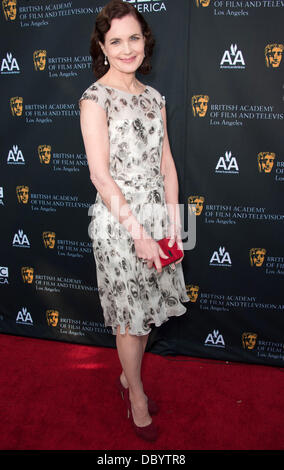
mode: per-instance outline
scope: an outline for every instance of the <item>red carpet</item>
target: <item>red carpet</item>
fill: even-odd
[[[142,373],[145,390],[160,404],[160,413],[154,418],[160,430],[159,440],[150,445],[136,437],[129,421],[121,399],[114,386],[115,379],[121,371],[116,349],[94,347],[5,335],[0,335],[1,367],[0,388],[1,392],[1,421],[0,450],[206,450],[284,450],[284,369],[272,367],[230,363],[179,356],[173,357],[163,357],[149,353],[145,354]]]

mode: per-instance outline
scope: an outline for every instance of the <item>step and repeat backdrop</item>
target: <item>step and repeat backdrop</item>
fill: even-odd
[[[283,149],[284,97],[283,53],[284,47],[283,22],[284,1],[280,0],[237,1],[233,0],[129,0],[146,18],[153,30],[156,40],[152,73],[139,79],[155,87],[166,97],[169,135],[180,183],[180,203],[185,209],[184,240],[195,237],[190,231],[189,212],[193,212],[196,222],[196,243],[185,251],[183,266],[189,300],[186,315],[172,319],[151,332],[147,350],[161,355],[174,354],[282,366],[284,362],[284,305],[283,292],[284,270],[283,222],[284,154]],[[93,0],[59,2],[44,0],[2,0],[0,61],[1,69],[1,120],[0,201],[1,223],[0,284],[0,332],[9,334],[115,348],[115,338],[105,326],[98,296],[95,265],[89,235],[90,209],[95,200],[96,190],[91,183],[80,129],[78,100],[85,89],[95,80],[88,48],[95,18],[106,2]]]

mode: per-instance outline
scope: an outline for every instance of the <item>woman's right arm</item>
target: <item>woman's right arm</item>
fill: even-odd
[[[100,195],[104,203],[112,214],[128,231],[134,240],[136,252],[137,256],[148,260],[148,266],[154,262],[157,267],[159,272],[161,272],[161,264],[159,256],[166,257],[155,240],[153,240],[133,215],[119,187],[111,176],[109,170],[109,152],[110,154],[107,118],[104,109],[92,100],[82,100],[80,103],[80,123],[90,174],[90,178]]]

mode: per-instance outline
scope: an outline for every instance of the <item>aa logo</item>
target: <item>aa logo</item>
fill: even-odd
[[[257,267],[261,267],[263,264],[266,254],[266,249],[264,248],[251,248],[249,252],[250,265],[253,267],[255,266]]]
[[[18,116],[16,117],[22,116],[23,110],[23,98],[21,97],[14,97],[10,98],[10,105],[12,116]]]
[[[20,69],[16,59],[12,56],[12,53],[7,53],[5,57],[2,59],[1,67],[1,71],[0,69],[1,74],[16,74],[20,73]]]
[[[276,69],[274,68],[279,68],[280,64],[281,64],[284,47],[284,45],[275,43],[276,44],[270,44],[266,45],[264,52],[265,58],[265,63],[267,68],[271,68]]]
[[[24,185],[20,185],[16,187],[16,193],[18,200],[19,203],[26,204],[28,203],[29,195],[29,187]]]
[[[33,325],[33,321],[31,315],[28,311],[26,307],[22,307],[22,310],[19,311],[16,318],[16,323],[18,324],[31,325],[31,326]]]
[[[197,216],[201,215],[202,211],[203,211],[204,203],[205,198],[202,196],[197,196],[199,195],[193,196],[193,195],[188,197],[188,206],[189,210]]]
[[[50,163],[51,155],[51,146],[49,145],[39,145],[38,148],[38,154],[40,162],[40,163],[44,164],[48,164]]]
[[[231,44],[231,46],[229,50],[225,51],[221,60],[220,64],[220,68],[223,69],[244,69],[245,67],[245,62],[243,56],[242,51],[238,50],[238,48],[237,44]]]
[[[47,53],[46,50],[35,50],[33,54],[34,69],[37,71],[41,71],[45,70],[46,62],[46,57]]]
[[[214,251],[214,252],[210,260],[210,266],[216,266],[227,267],[231,267],[232,265],[230,255],[225,249],[225,247],[219,247],[219,251]]]
[[[47,311],[46,309],[46,318],[48,326],[55,327],[57,326],[59,319],[59,312],[56,310],[52,309],[48,309]]]
[[[8,21],[13,21],[16,19],[17,11],[17,0],[2,0],[2,5],[5,19]]]
[[[199,6],[202,7],[208,7],[210,3],[210,0],[195,0],[196,6],[199,7]]]
[[[17,247],[30,248],[30,244],[27,235],[22,231],[24,230],[19,229],[17,233],[16,232],[13,238],[13,242],[12,243],[13,247]]]
[[[22,151],[17,147],[19,146],[15,145],[12,147],[13,148],[9,150],[7,160],[7,164],[25,164],[25,162],[24,157]]]
[[[272,169],[274,165],[275,157],[276,156],[275,153],[271,152],[260,152],[257,157],[258,165],[258,169],[260,173],[271,173]]]
[[[225,347],[225,343],[223,337],[219,332],[218,330],[214,330],[213,333],[209,333],[205,341],[205,346],[211,346],[224,348]]]
[[[242,345],[244,349],[253,350],[256,344],[257,336],[257,334],[256,333],[246,332],[242,334]]]
[[[56,237],[55,232],[50,231],[46,231],[42,233],[44,246],[46,248],[53,249],[55,245],[55,243]]]
[[[197,285],[187,285],[186,288],[187,294],[189,298],[192,303],[196,303],[197,299],[198,299],[199,291],[199,286]]]
[[[34,275],[34,269],[31,267],[24,266],[26,267],[22,267],[21,270],[22,279],[24,283],[31,284],[33,283]]]
[[[192,108],[193,116],[196,117],[205,117],[208,109],[209,96],[207,95],[203,95],[199,94],[201,95],[193,95],[192,98]]]
[[[222,173],[239,174],[239,169],[237,161],[235,157],[232,157],[232,152],[230,151],[226,151],[224,156],[220,157],[216,166],[215,171],[217,173]]]

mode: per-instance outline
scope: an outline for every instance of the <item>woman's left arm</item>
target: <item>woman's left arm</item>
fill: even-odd
[[[177,173],[170,146],[167,129],[167,124],[166,109],[164,105],[161,110],[164,126],[164,137],[160,170],[162,175],[164,175],[165,196],[170,222],[169,230],[168,232],[171,239],[168,246],[173,246],[175,240],[182,250],[181,233],[180,235],[181,227],[179,204],[179,187]],[[181,262],[181,258],[178,262]]]

